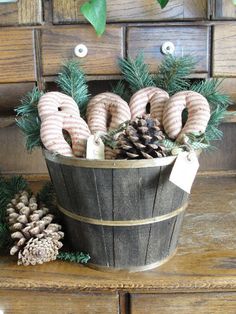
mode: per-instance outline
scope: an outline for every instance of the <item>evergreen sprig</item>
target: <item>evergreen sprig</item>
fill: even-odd
[[[86,254],[82,252],[75,252],[77,253],[71,252],[61,252],[57,255],[57,259],[58,259],[71,262],[80,263],[84,263],[86,264],[90,259],[90,258],[89,254]]]
[[[39,117],[38,112],[37,106],[40,98],[43,94],[36,86],[31,92],[27,93],[25,97],[21,101],[21,105],[17,108],[15,110],[17,114],[16,124],[21,130],[24,134],[26,139],[26,148],[30,153],[34,148],[42,146],[40,135],[40,128],[41,122]]]
[[[28,182],[20,176],[15,176],[7,180],[6,178],[0,177],[0,249],[3,249],[7,247],[11,242],[10,232],[6,220],[6,211],[7,205],[10,201],[18,192],[22,190],[29,189]]]
[[[129,102],[131,96],[131,92],[128,89],[126,85],[126,82],[123,80],[119,80],[115,86],[112,86],[112,92],[118,95],[127,102]]]
[[[127,82],[130,89],[132,93],[134,93],[143,88],[155,85],[153,80],[153,76],[150,74],[149,70],[149,66],[144,62],[144,58],[142,54],[140,54],[134,59],[133,59],[129,57],[127,59],[123,59],[121,58],[118,63],[120,68],[123,75],[123,79]]]
[[[175,94],[175,93],[180,91],[189,89],[190,85],[190,81],[187,77],[191,74],[194,69],[196,63],[192,57],[190,56],[176,57],[169,54],[163,59],[158,69],[157,73],[154,77],[154,82],[156,86],[165,90],[171,95]]]
[[[89,98],[88,87],[85,75],[81,68],[80,63],[76,60],[73,59],[68,61],[63,65],[61,72],[58,75],[56,82],[61,91],[74,99],[78,106],[80,110],[81,116],[85,116],[87,106]]]

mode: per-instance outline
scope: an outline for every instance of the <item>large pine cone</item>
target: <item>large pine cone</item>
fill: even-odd
[[[125,131],[118,137],[117,146],[117,152],[116,159],[149,159],[161,157],[165,157],[167,154],[165,147],[161,143],[165,137],[160,127],[159,120],[150,118],[150,115],[143,115],[145,116],[135,118],[135,120],[131,120]]]
[[[24,260],[21,256],[25,256],[25,248],[29,248],[30,244],[35,242],[30,239],[38,239],[35,243],[42,245],[38,240],[44,239],[43,243],[47,237],[49,242],[54,245],[55,254],[58,254],[58,248],[62,246],[62,243],[59,241],[63,238],[64,234],[61,230],[61,226],[57,224],[52,223],[53,219],[53,215],[49,214],[49,209],[45,207],[38,208],[37,200],[33,194],[30,198],[27,191],[22,191],[15,195],[15,196],[7,206],[7,219],[11,233],[11,238],[15,241],[14,246],[10,249],[10,254],[13,255],[18,252],[19,252],[18,256],[19,260]],[[46,257],[40,256],[43,261],[47,259]],[[55,255],[51,254],[52,258]],[[25,264],[21,261],[20,263]],[[37,257],[37,261],[39,260]]]

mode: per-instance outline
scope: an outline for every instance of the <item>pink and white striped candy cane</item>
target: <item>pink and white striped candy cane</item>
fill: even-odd
[[[183,91],[177,93],[171,97],[164,108],[163,117],[163,123],[165,131],[171,139],[181,139],[184,134],[191,133],[195,132],[200,134],[205,132],[208,122],[210,118],[210,107],[208,102],[205,97],[198,93],[193,91]],[[182,112],[186,107],[188,111],[188,118],[186,123],[184,127],[182,127]]]
[[[86,143],[87,138],[91,135],[88,127],[85,121],[78,115],[74,115],[62,112],[59,112],[48,116],[42,120],[40,133],[42,142],[47,149],[65,156],[85,157]],[[72,143],[72,149],[66,141],[63,134],[63,130],[65,130],[69,133]]]
[[[72,98],[59,92],[49,92],[42,96],[39,101],[38,106],[39,115],[41,119],[41,129],[40,133],[42,142],[47,149],[65,156],[71,156],[84,157],[85,155],[86,139],[89,137],[90,133],[89,129],[85,121],[80,117],[80,113],[77,105]],[[68,131],[72,144],[72,149],[66,141],[63,134],[63,130]]]
[[[130,104],[129,103],[131,114],[131,118],[133,119],[146,113],[146,108],[148,103],[150,103],[150,116],[159,120],[160,124],[162,124],[163,110],[165,103],[168,101],[169,97],[168,93],[161,89],[157,87],[148,87],[142,89],[137,92],[131,97]]]

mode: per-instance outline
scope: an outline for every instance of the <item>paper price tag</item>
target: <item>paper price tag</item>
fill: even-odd
[[[183,152],[178,155],[176,160],[169,178],[170,181],[183,190],[190,194],[191,188],[198,170],[199,166],[198,158],[197,157],[195,153],[196,152]]]
[[[89,159],[105,159],[105,148],[103,143],[101,139],[102,138],[97,138],[93,135],[92,135],[88,138],[87,143],[86,158]]]

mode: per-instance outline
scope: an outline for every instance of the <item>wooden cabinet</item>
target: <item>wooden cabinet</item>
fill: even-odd
[[[209,313],[220,314],[224,313],[231,314],[235,314],[236,310],[236,292],[228,293],[199,293],[177,294],[161,294],[157,295],[151,294],[135,294],[131,295],[131,314],[197,314]]]
[[[207,19],[207,0],[171,0],[166,8],[162,10],[156,0],[136,0],[135,2],[132,0],[109,0],[107,3],[107,18],[108,22],[139,21],[155,21],[164,20],[203,19]],[[53,21],[55,24],[62,23],[75,23],[85,20],[80,12],[80,6],[85,2],[82,0],[75,1],[73,0],[53,0]]]
[[[22,29],[10,28],[12,29],[1,28],[0,31],[0,83],[32,81],[36,80],[35,69],[35,62],[34,39],[34,31],[31,29]]]
[[[236,51],[236,44],[235,46],[236,38],[236,25],[228,23],[226,24],[214,25],[213,49],[213,75],[218,77],[222,76],[226,76],[230,77],[232,76],[236,76],[236,57],[235,59]]]
[[[159,27],[132,27],[128,28],[127,47],[128,56],[135,57],[139,52],[143,52],[146,62],[149,64],[152,71],[156,71],[158,66],[164,55],[162,51],[164,47],[165,43],[172,42],[173,54],[177,56],[190,55],[194,57],[198,62],[196,68],[196,72],[205,73],[209,72],[209,65],[208,61],[209,57],[209,29],[206,27],[187,27],[183,26],[167,27],[157,26]]]
[[[213,0],[214,5],[213,8],[213,18],[216,19],[236,19],[236,5],[233,4],[233,1],[225,0]]]
[[[124,56],[124,47],[123,28],[119,26],[108,26],[104,35],[100,39],[95,33],[93,29],[89,26],[81,26],[83,25],[75,27],[58,27],[42,30],[42,53],[43,75],[54,75],[58,73],[63,62],[64,61],[75,56],[74,50],[77,45],[82,44],[87,48],[87,54],[83,58],[79,58],[87,74],[116,74],[119,72],[117,64],[118,57]]]
[[[118,294],[103,294],[95,293],[91,294],[81,293],[53,293],[49,292],[23,291],[19,291],[0,291],[0,307],[4,314],[30,314],[34,313],[39,314],[46,314],[44,313],[56,314],[60,313],[65,314],[84,314],[89,313],[93,314],[100,313],[113,314],[117,313],[118,314],[119,298]]]
[[[8,1],[6,0],[2,3],[0,3],[0,25],[30,25],[41,24],[42,22],[42,0],[24,0]]]

